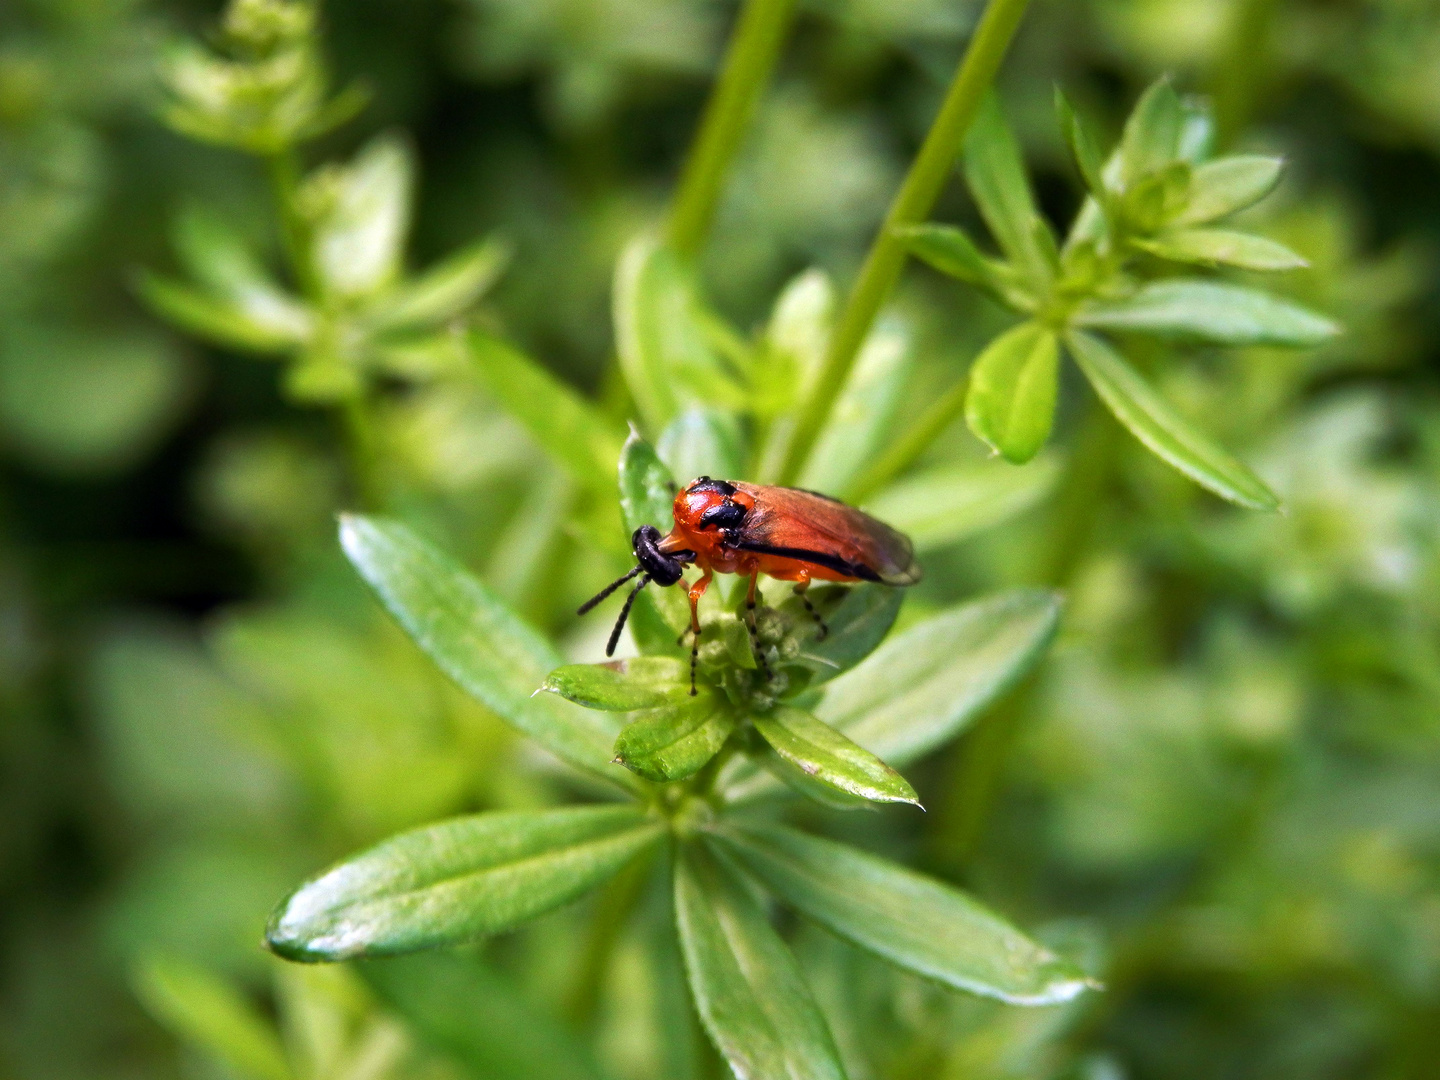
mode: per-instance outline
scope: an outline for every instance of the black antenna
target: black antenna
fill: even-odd
[[[643,568],[637,565],[635,568],[613,582],[584,604],[577,611],[577,615],[583,616],[607,598],[621,586],[642,572]]]
[[[607,657],[613,656],[616,646],[633,604],[638,594],[651,580],[650,575],[644,575],[628,595],[608,642],[606,650]]]

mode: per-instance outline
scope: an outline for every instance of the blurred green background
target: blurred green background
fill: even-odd
[[[1213,99],[1224,145],[1286,156],[1285,184],[1249,218],[1312,262],[1274,286],[1345,323],[1347,335],[1315,352],[1195,353],[1161,380],[1167,397],[1257,468],[1288,502],[1284,517],[1224,508],[1090,415],[1077,379],[1061,403],[1058,482],[1008,522],[967,537],[920,535],[927,580],[909,603],[920,611],[999,585],[1053,581],[1070,596],[1062,637],[1037,676],[913,779],[932,812],[921,821],[880,814],[845,826],[1089,956],[1108,988],[1065,1007],[1022,1011],[940,993],[811,935],[800,944],[859,1078],[1432,1078],[1440,1067],[1440,166],[1440,5],[1431,0],[1036,0],[1000,81],[1048,216],[1067,223],[1080,199],[1050,103],[1057,82],[1112,137],[1141,89],[1161,72]],[[286,402],[277,366],[184,339],[136,299],[138,270],[174,271],[174,223],[201,203],[260,248],[279,251],[261,166],[174,135],[160,121],[159,60],[173,38],[208,34],[219,7],[176,0],[4,0],[0,34],[0,1077],[218,1076],[237,1071],[167,1016],[159,984],[184,972],[285,1031],[296,1077],[509,1076],[501,1066],[466,1066],[380,1009],[339,971],[284,971],[258,947],[266,912],[289,887],[328,860],[400,828],[466,809],[547,805],[561,789],[544,762],[433,670],[368,600],[335,548],[332,514],[356,501],[333,415]],[[361,116],[311,148],[312,161],[349,156],[378,133],[401,133],[419,166],[409,260],[417,267],[493,233],[513,252],[482,318],[585,392],[614,400],[609,288],[621,246],[661,216],[736,9],[720,0],[329,0],[321,14],[336,84],[364,81],[373,97]],[[742,328],[762,321],[782,283],[813,265],[848,283],[935,108],[980,7],[971,0],[807,0],[727,190],[703,267],[710,298]],[[454,374],[383,395],[375,452],[388,506],[442,540],[529,617],[590,659],[607,629],[568,616],[611,567],[567,521],[567,483],[473,379]],[[1005,323],[999,308],[917,267],[894,299],[915,330],[900,426]],[[675,995],[628,939],[619,946],[586,1038],[608,1076],[673,1080],[659,1035]],[[567,911],[486,950],[497,976],[541,1017],[561,1014],[581,924]],[[957,423],[929,460],[979,460],[983,448]],[[974,219],[957,183],[936,216]]]

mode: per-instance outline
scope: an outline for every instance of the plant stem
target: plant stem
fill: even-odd
[[[844,495],[847,500],[858,505],[917,461],[931,444],[963,411],[968,383],[968,373],[931,403],[914,423],[854,481]]]
[[[696,257],[703,245],[715,213],[723,180],[761,95],[769,81],[794,10],[794,0],[747,0],[740,14],[719,77],[705,109],[700,131],[684,166],[668,228],[668,241],[680,254]]]
[[[870,249],[834,335],[810,397],[802,406],[781,473],[780,484],[794,483],[842,389],[873,322],[903,269],[907,251],[894,232],[897,227],[920,222],[927,216],[945,184],[972,121],[1000,65],[1030,0],[990,0],[937,116]]]
[[[297,205],[297,196],[300,180],[300,169],[293,148],[275,152],[266,159],[281,227],[282,241],[286,258],[296,285],[303,295],[312,301],[318,298],[318,285],[306,252],[306,229]]]

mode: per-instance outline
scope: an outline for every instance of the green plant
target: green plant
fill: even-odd
[[[668,527],[675,480],[701,473],[779,479],[850,496],[915,530],[922,547],[973,534],[1036,502],[1055,481],[1055,459],[908,471],[963,408],[970,428],[1008,461],[1036,460],[1052,429],[1063,343],[1105,403],[1155,454],[1231,502],[1273,510],[1279,502],[1261,480],[1182,420],[1097,333],[1145,333],[1229,345],[1316,345],[1336,333],[1329,320],[1268,294],[1207,279],[1164,277],[1166,262],[1276,270],[1303,264],[1270,239],[1207,227],[1258,200],[1275,185],[1279,163],[1252,156],[1208,160],[1210,121],[1162,80],[1142,98],[1108,162],[1062,98],[1060,119],[1091,196],[1062,246],[1036,210],[1014,138],[988,93],[1026,4],[997,0],[990,7],[839,317],[819,271],[797,276],[779,295],[767,325],[745,334],[708,303],[695,259],[704,245],[729,164],[773,68],[792,5],[750,0],[739,23],[663,240],[648,230],[625,247],[615,272],[614,324],[622,388],[597,404],[468,315],[500,264],[493,243],[466,250],[438,268],[408,280],[400,269],[410,204],[406,151],[394,140],[298,181],[294,150],[353,109],[353,94],[327,101],[312,8],[239,0],[226,21],[234,60],[183,53],[171,68],[172,125],[270,162],[294,292],[259,270],[255,254],[199,214],[181,218],[179,249],[200,287],[148,276],[143,291],[161,312],[213,340],[291,359],[285,385],[293,399],[343,404],[362,483],[384,451],[369,426],[366,398],[385,399],[388,375],[419,382],[472,376],[547,453],[566,484],[544,523],[545,539],[560,530],[559,517],[605,558],[624,557],[624,535],[643,524]],[[920,803],[915,788],[898,772],[953,740],[1033,666],[1056,631],[1058,594],[1015,588],[910,617],[892,636],[903,595],[879,586],[823,587],[810,594],[831,632],[820,641],[798,600],[762,608],[757,629],[771,677],[761,676],[731,589],[716,588],[704,606],[698,695],[675,639],[688,621],[679,589],[643,593],[630,625],[638,655],[612,664],[572,664],[494,590],[403,523],[386,517],[347,514],[340,541],[353,565],[410,637],[476,701],[555,755],[567,788],[590,799],[560,808],[502,810],[448,819],[382,840],[293,891],[273,913],[266,942],[279,956],[304,962],[367,959],[457,945],[520,927],[603,886],[595,906],[576,1001],[590,1001],[621,926],[657,893],[671,913],[692,999],[707,1034],[738,1076],[845,1076],[842,1057],[819,1004],[753,888],[759,885],[806,918],[902,969],[943,985],[1016,1005],[1056,1004],[1095,982],[954,886],[780,821],[792,794],[829,809]],[[891,437],[912,363],[912,332],[900,314],[879,317],[910,251],[1026,317],[983,349],[967,381]],[[963,143],[970,188],[1005,260],[984,255],[960,230],[926,224]],[[420,1030],[445,1027],[422,964],[397,981],[386,965],[360,968],[382,997],[402,985],[400,1008]]]

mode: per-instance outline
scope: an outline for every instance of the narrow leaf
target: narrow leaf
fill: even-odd
[[[1043,590],[1018,589],[972,601],[935,616],[890,639],[857,668],[832,682],[816,710],[818,716],[873,752],[900,766],[912,762],[956,736],[976,715],[1014,684],[1042,656],[1058,625],[1061,602],[1057,594]]]
[[[713,691],[702,690],[698,696],[682,703],[639,712],[617,738],[615,750],[618,761],[647,779],[660,783],[682,780],[694,775],[717,754],[735,728],[735,717]]]
[[[674,889],[677,928],[693,999],[708,1034],[728,1062],[736,1077],[745,1080],[844,1080],[845,1075],[830,1032],[796,961],[749,893],[703,849],[687,845],[677,859]]]
[[[688,665],[672,657],[640,657],[631,659],[592,665],[569,665],[552,670],[540,688],[590,709],[624,712],[685,703],[689,698]]]
[[[707,832],[743,862],[744,866],[786,903],[832,931],[898,965],[956,988],[1018,1005],[1048,1005],[1069,1000],[1093,984],[1078,970],[957,889],[847,845],[778,826],[715,826]]]
[[[1108,408],[1151,452],[1210,491],[1238,505],[1259,510],[1278,510],[1279,499],[1250,469],[1195,429],[1152,389],[1113,349],[1098,337],[1078,331],[1067,336],[1067,344],[1080,367]]]
[[[793,596],[783,601],[782,607],[790,616],[801,639],[795,661],[783,660],[786,665],[794,663],[811,669],[808,686],[816,686],[853,667],[878,646],[894,623],[904,599],[904,590],[876,584],[863,583],[846,588],[812,588],[806,596],[825,621],[828,633],[821,637],[803,603]]]
[[[1340,328],[1331,320],[1270,294],[1233,285],[1197,279],[1166,279],[1144,286],[1127,299],[1087,305],[1075,317],[1079,326],[1153,334],[1164,338],[1192,339],[1230,345],[1316,346],[1339,334]]]
[[[1138,102],[1127,122],[1119,149],[1122,186],[1127,189],[1144,177],[1172,163],[1179,155],[1180,140],[1186,119],[1185,110],[1168,77],[1162,77],[1149,87]]]
[[[1037,293],[1043,293],[1053,275],[1053,269],[1037,239],[1036,224],[1044,221],[1038,215],[1020,151],[1001,109],[998,98],[992,90],[979,110],[966,141],[964,167],[967,183],[996,242],[1021,271]]]
[[[292,1080],[293,1074],[275,1029],[238,990],[206,971],[177,960],[152,958],[137,968],[133,981],[135,992],[150,1013],[179,1038],[220,1061],[243,1080]]]
[[[656,444],[656,453],[670,468],[671,473],[687,481],[701,475],[723,478],[735,478],[741,476],[744,437],[735,414],[707,408],[693,408],[687,410],[668,425]]]
[[[267,946],[288,959],[313,962],[395,954],[463,942],[508,929],[574,899],[609,878],[663,835],[663,827],[631,806],[601,806],[542,811],[496,812],[462,817],[402,833],[343,862],[301,886],[276,908],[266,932]]]
[[[395,137],[381,135],[365,147],[349,165],[321,169],[307,179],[303,194],[324,208],[313,224],[313,254],[315,269],[328,293],[341,297],[355,297],[374,294],[398,277],[404,241],[409,225],[413,180],[413,162],[409,146]]]
[[[977,436],[1012,463],[1022,464],[1032,459],[1047,440],[1052,427],[1058,388],[1058,344],[1054,333],[1034,322],[1026,322],[1004,333],[989,345],[972,365],[966,403],[966,423]]]
[[[1108,190],[1103,179],[1104,158],[1094,138],[1073,108],[1061,89],[1057,86],[1055,92],[1055,105],[1063,133],[1088,190],[1103,203],[1108,198]]]
[[[865,510],[909,536],[921,553],[962,541],[1027,511],[1049,495],[1060,473],[1058,457],[1043,455],[1018,468],[1002,460],[943,466],[908,477],[886,488],[866,504]]]
[[[632,788],[636,782],[630,774],[610,764],[617,727],[606,714],[584,709],[547,694],[533,695],[547,673],[560,665],[554,646],[510,610],[479,580],[398,522],[347,514],[341,521],[341,543],[350,560],[404,629],[444,672],[495,713],[569,763]]]
[[[367,962],[356,968],[370,987],[424,1041],[464,1066],[469,1076],[482,1080],[601,1080],[603,1074],[576,1036],[548,1012],[536,1006],[506,977],[476,959],[442,952]]]
[[[941,272],[984,290],[1001,301],[1022,309],[1033,306],[1034,299],[1021,288],[1018,276],[1009,265],[985,256],[962,230],[955,227],[931,223],[898,227],[894,231],[912,254]]]
[[[673,504],[678,487],[670,471],[650,444],[632,429],[621,450],[619,468],[620,502],[626,528],[632,531],[644,525],[651,525],[667,533],[673,526]]]
[[[368,314],[371,323],[383,330],[427,328],[463,314],[492,286],[509,260],[510,250],[506,244],[491,237],[455,252],[422,274],[387,294]]]
[[[755,728],[779,756],[812,778],[846,793],[877,802],[898,802],[919,805],[918,797],[908,781],[883,761],[811,714],[795,708],[783,706],[751,718]]]
[[[587,400],[523,353],[477,329],[468,338],[476,369],[488,388],[549,455],[576,480],[597,490],[608,489],[612,467],[622,445],[610,426]]]
[[[1199,164],[1193,171],[1189,204],[1177,219],[1177,224],[1184,226],[1203,224],[1225,217],[1257,203],[1272,191],[1279,182],[1283,166],[1283,159],[1254,155],[1237,155]]]
[[[296,348],[305,342],[310,332],[309,314],[302,309],[291,313],[294,317],[281,320],[256,320],[235,301],[217,298],[191,286],[142,270],[136,278],[136,288],[141,297],[157,314],[196,336],[220,345],[248,352],[272,354]]]
[[[1226,265],[1256,271],[1277,271],[1301,268],[1309,265],[1305,259],[1278,242],[1260,236],[1218,229],[1182,229],[1167,232],[1147,240],[1134,240],[1135,245],[1158,257],[1174,261],[1211,266]]]

